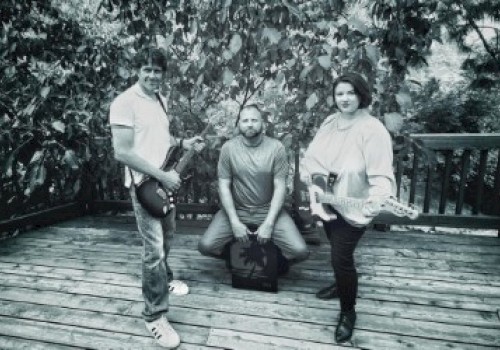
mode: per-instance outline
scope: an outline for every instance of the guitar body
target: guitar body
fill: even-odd
[[[166,216],[174,209],[176,202],[176,193],[166,190],[159,181],[146,175],[141,182],[136,185],[136,195],[139,202],[148,213],[154,217],[161,218]],[[174,169],[179,160],[181,151],[179,147],[174,146],[169,149],[165,160],[161,168],[162,170],[167,171]]]
[[[136,193],[139,203],[154,217],[161,218],[166,216],[175,208],[177,193],[166,190],[159,181],[154,178],[146,176],[136,187]],[[185,171],[188,164],[195,154],[194,149],[187,150],[181,157],[182,151],[178,146],[174,146],[169,149],[161,169],[166,172],[173,170],[177,172],[182,180],[186,180]],[[209,122],[199,136],[202,140],[209,130],[212,124]]]
[[[317,194],[321,193],[322,194],[331,192],[330,189],[333,188],[333,185],[336,179],[336,175],[334,174],[329,175],[328,177],[320,174],[313,174],[311,179],[312,181],[312,186],[309,187],[310,204],[310,208],[311,214],[315,219],[325,221],[330,221],[336,219],[337,217],[332,208],[329,204],[325,204],[320,202],[317,197]]]
[[[330,206],[334,205],[338,208],[355,208],[362,212],[367,203],[366,199],[345,197],[340,197],[333,195],[332,191],[336,176],[334,173],[327,176],[319,174],[312,174],[312,183],[309,188],[311,214],[324,221],[330,221],[338,218]],[[418,209],[399,202],[396,198],[389,196],[380,201],[380,210],[387,212],[399,217],[407,217],[414,221],[419,215]],[[371,217],[365,216],[366,223],[371,222]]]

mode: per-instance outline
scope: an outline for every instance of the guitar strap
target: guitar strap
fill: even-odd
[[[155,95],[161,106],[165,114],[165,115],[169,121],[170,122],[167,111],[163,102],[159,94],[160,93],[155,93]],[[137,189],[137,188],[133,174],[129,166],[127,168],[129,171],[131,178],[132,185]]]
[[[155,93],[155,95],[157,98],[161,106],[167,117],[168,119],[168,114],[163,102],[160,97],[159,93]]]
[[[155,93],[155,95],[157,98],[168,120],[169,120],[171,131],[172,134],[178,134],[178,129],[176,123],[175,124],[174,119],[173,117],[171,121],[169,117],[168,118],[168,113],[164,104],[159,94],[160,93]]]

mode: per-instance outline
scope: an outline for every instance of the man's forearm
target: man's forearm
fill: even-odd
[[[235,222],[235,221],[239,220],[235,207],[234,202],[230,188],[225,184],[220,184],[219,182],[219,191],[221,203],[231,223]]]
[[[266,217],[265,221],[274,224],[283,206],[285,198],[286,191],[286,187],[285,180],[275,179],[274,182],[274,187],[273,196],[270,205],[269,211]]]
[[[117,154],[116,157],[117,160],[130,168],[139,172],[143,174],[148,175],[157,179],[159,179],[163,172],[161,169],[154,166],[133,152],[129,152],[122,154]]]

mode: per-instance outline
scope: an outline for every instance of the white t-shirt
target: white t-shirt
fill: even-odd
[[[109,119],[111,125],[118,125],[132,127],[134,131],[134,141],[133,150],[140,156],[154,166],[160,168],[164,162],[168,151],[171,145],[171,138],[169,130],[170,123],[168,117],[157,98],[151,97],[145,94],[137,83],[125,91],[115,98],[110,107],[110,112]],[[130,173],[127,166],[125,169],[125,186],[129,187],[131,183]],[[143,174],[133,170],[135,184],[142,180]],[[166,101],[164,97],[161,97],[164,105],[166,109]]]
[[[339,119],[337,115],[331,115],[325,120],[307,149],[301,164],[303,170],[311,175],[316,173],[325,175],[336,174],[337,178],[333,186],[333,195],[339,197],[366,199],[372,196],[389,196],[395,193],[395,180],[393,170],[393,155],[392,142],[389,134],[384,125],[376,118],[366,112],[352,120]],[[346,206],[334,206],[347,222],[354,226],[366,226],[372,219],[364,216],[359,208]]]

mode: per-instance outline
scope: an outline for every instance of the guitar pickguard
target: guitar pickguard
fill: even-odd
[[[309,193],[310,197],[310,204],[311,214],[315,217],[320,219],[324,221],[329,221],[333,220],[337,218],[337,216],[330,205],[320,203],[316,197],[316,195],[320,191],[315,191],[310,189]],[[336,174],[331,174],[333,175],[327,177],[323,175],[319,174],[313,174],[311,179],[313,186],[315,186],[321,190],[321,192],[326,193],[330,192],[330,188],[333,188],[333,185],[336,179]]]

